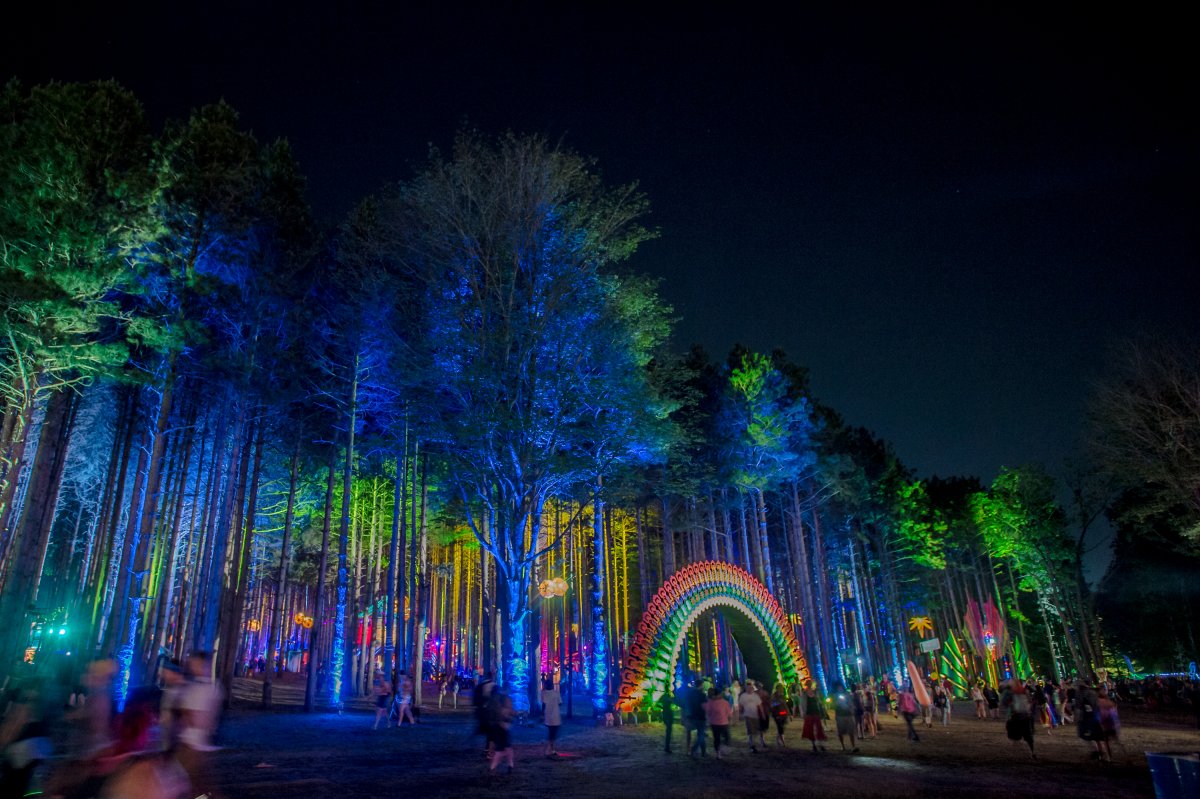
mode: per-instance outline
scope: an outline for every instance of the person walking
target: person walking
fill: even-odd
[[[732,709],[733,714],[731,718],[731,724],[735,724],[738,720],[740,712],[739,707],[739,699],[742,692],[742,687],[738,680],[734,679],[729,687],[729,699]]]
[[[951,698],[949,693],[942,683],[935,681],[933,686],[934,690],[933,699],[935,708],[939,711],[941,718],[941,722],[943,726],[948,726],[950,721],[951,709]]]
[[[395,700],[397,715],[397,728],[402,727],[406,716],[411,726],[415,726],[416,722],[412,711],[413,697],[413,681],[407,674],[402,673],[398,692]]]
[[[490,673],[479,669],[477,673],[477,679],[472,693],[473,711],[476,721],[476,735],[482,735],[485,740],[484,756],[490,758],[493,753],[492,735],[489,728],[488,705],[495,686]]]
[[[1028,690],[1022,682],[1014,678],[1007,683],[1003,695],[1000,700],[1000,705],[1006,712],[1006,734],[1013,743],[1023,740],[1027,743],[1032,759],[1037,759],[1034,749],[1033,730],[1033,709]]]
[[[685,735],[685,751],[690,753],[693,741],[692,737],[694,729],[689,710],[689,699],[692,689],[691,683],[686,682],[680,684],[676,689],[674,695],[674,705],[679,708],[681,721]]]
[[[929,704],[920,704],[920,710],[922,717],[922,725],[929,728],[933,727],[933,706],[932,702],[933,696],[933,690],[929,680],[923,679]]]
[[[999,720],[999,708],[1000,696],[995,688],[988,684],[982,690],[986,702],[989,715],[994,720]]]
[[[545,751],[546,756],[551,757],[557,756],[556,741],[562,723],[561,714],[561,700],[559,692],[551,677],[546,677],[543,682],[541,694],[541,699],[543,706],[543,718],[547,731],[547,741]]]
[[[848,735],[850,741],[851,753],[859,753],[859,748],[857,744],[855,709],[855,693],[846,691],[841,684],[835,687],[834,704],[834,711],[836,730],[842,750],[847,751],[845,739]]]
[[[729,728],[733,708],[718,688],[713,688],[709,691],[707,700],[704,704],[706,722],[712,730],[715,756],[718,760],[722,758],[722,744],[728,745],[730,741]]]
[[[754,681],[748,679],[744,690],[739,697],[739,711],[744,721],[751,753],[757,753],[758,749],[755,743],[756,738],[765,749],[765,742],[763,738],[763,730],[759,723],[764,709]]]
[[[1052,680],[1044,687],[1047,717],[1047,722],[1050,729],[1056,729],[1061,723],[1061,718],[1058,701],[1059,688]]]
[[[704,758],[707,754],[706,731],[706,715],[705,706],[706,698],[702,688],[703,683],[699,679],[687,691],[686,715],[695,737],[689,749],[689,753],[694,757],[699,749],[700,755]]]
[[[859,740],[864,739],[864,720],[866,712],[863,685],[858,683],[851,684],[849,697],[852,704],[856,735]]]
[[[803,711],[803,689],[798,679],[787,685],[788,695],[788,700],[791,716],[796,717],[801,716]]]
[[[514,771],[514,761],[510,731],[514,714],[512,698],[497,689],[493,689],[488,705],[489,718],[488,722],[493,748],[490,764],[489,772],[494,774],[501,763],[507,763],[507,773]]]
[[[659,701],[659,704],[665,729],[664,751],[669,755],[672,751],[672,745],[675,703],[671,691],[667,690],[663,694]]]
[[[878,729],[878,701],[873,682],[869,682],[863,690],[864,715],[863,720],[863,736],[873,739],[877,737]]]
[[[986,701],[983,692],[981,682],[971,687],[970,695],[975,707],[975,715],[977,719],[986,719],[986,712],[985,707]]]
[[[377,729],[381,719],[387,716],[386,726],[390,728],[391,722],[389,710],[391,693],[391,686],[384,678],[383,669],[375,669],[372,684],[372,690],[376,707],[376,711],[373,729]]]
[[[913,724],[913,720],[918,712],[918,704],[910,682],[906,681],[903,686],[896,703],[897,710],[904,719],[907,729],[907,739],[916,744],[920,739]]]
[[[882,683],[882,689],[881,693],[883,701],[885,713],[890,711],[893,718],[898,718],[898,704],[899,692],[894,684],[889,677],[885,676]]]
[[[1076,720],[1077,734],[1080,739],[1089,742],[1093,745],[1094,750],[1090,757],[1097,759],[1103,759],[1103,741],[1104,735],[1100,720],[1099,698],[1093,688],[1081,678],[1076,685],[1076,690],[1074,714]]]
[[[804,720],[802,734],[802,738],[810,741],[813,753],[826,751],[824,743],[827,739],[823,727],[823,720],[825,713],[816,690],[815,683],[811,678],[806,685],[804,693]]]
[[[765,739],[765,733],[769,730],[771,723],[771,715],[770,711],[771,701],[771,696],[762,680],[755,683],[760,702],[759,721],[760,739]]]
[[[1124,753],[1124,748],[1120,741],[1120,724],[1117,706],[1110,696],[1109,692],[1106,687],[1101,687],[1098,692],[1098,705],[1101,734],[1101,740],[1104,750],[1106,762],[1112,763],[1112,756],[1111,743],[1116,741]]]
[[[791,708],[786,686],[781,682],[777,682],[770,698],[769,710],[771,718],[775,724],[777,733],[776,742],[779,747],[786,746],[785,731],[791,716]]]

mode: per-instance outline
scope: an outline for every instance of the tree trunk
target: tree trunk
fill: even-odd
[[[669,499],[665,494],[661,497],[662,513],[662,550],[663,566],[660,584],[665,583],[676,571],[674,536],[672,528]]]
[[[407,434],[407,425],[405,435],[396,456],[396,475],[393,494],[392,534],[390,544],[386,583],[384,654],[383,660],[386,677],[394,681],[398,672],[395,645],[397,598],[397,576],[404,577],[400,560],[403,550],[401,540],[403,527],[404,495],[403,491]]]
[[[170,370],[160,396],[148,459],[147,472],[140,502],[138,502],[139,518],[135,527],[134,516],[131,512],[129,531],[135,531],[133,546],[125,549],[132,553],[132,568],[128,582],[128,595],[124,603],[124,642],[118,654],[118,709],[123,708],[127,689],[133,675],[134,664],[139,662],[136,653],[139,626],[145,597],[143,582],[149,569],[150,545],[159,513],[161,476],[173,396],[173,376]]]
[[[764,493],[761,488],[754,492],[757,508],[757,515],[759,538],[759,548],[761,556],[759,579],[765,584],[770,594],[774,595],[773,571],[769,545],[767,512]]]
[[[606,711],[608,703],[606,693],[607,680],[608,636],[605,608],[605,583],[606,579],[605,562],[605,541],[603,523],[602,477],[597,476],[593,503],[593,524],[592,571],[590,584],[591,602],[592,651],[590,665],[591,696],[594,716],[602,715]]]
[[[336,600],[330,669],[330,703],[336,705],[341,705],[343,684],[347,674],[346,640],[347,634],[346,615],[348,583],[348,552],[350,533],[350,517],[352,500],[352,486],[357,406],[358,372],[359,359],[356,353],[351,372],[346,418],[348,422],[347,441],[343,471],[342,502],[337,573]]]
[[[284,605],[287,593],[288,582],[289,553],[298,477],[301,435],[297,435],[289,470],[289,487],[281,546],[280,561],[270,629],[271,636],[267,643],[266,661],[270,665],[265,669],[262,693],[262,703],[264,708],[268,709],[272,707],[272,679],[274,674],[281,672],[286,661],[285,638],[283,633],[284,615]]]
[[[313,614],[313,625],[309,641],[309,655],[304,706],[305,712],[311,712],[314,704],[317,677],[321,665],[318,661],[317,647],[321,637],[320,633],[324,625],[324,598],[326,591],[326,578],[329,562],[329,551],[334,491],[336,482],[336,468],[337,448],[335,442],[331,447],[326,490],[321,550]]]
[[[7,649],[3,663],[11,663],[27,642],[31,620],[29,615],[35,602],[40,574],[49,538],[58,483],[61,479],[61,466],[66,454],[66,434],[74,394],[67,390],[60,390],[52,394],[47,404],[40,432],[39,441],[28,482],[25,505],[18,525],[13,535],[13,560],[10,566],[11,577],[6,581],[2,595],[3,611],[0,615],[6,626]],[[18,475],[14,473],[12,479],[15,484]]]

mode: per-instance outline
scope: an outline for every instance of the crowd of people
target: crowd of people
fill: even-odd
[[[111,660],[94,661],[78,681],[69,678],[8,681],[3,687],[0,796],[20,796],[34,792],[71,799],[95,797],[171,797],[216,795],[210,763],[224,693],[213,681],[211,657],[197,652],[183,662],[160,663],[156,685],[132,690],[119,713],[113,702],[117,665]],[[659,698],[651,710],[665,725],[664,752],[674,753],[679,742],[674,727],[682,727],[683,751],[697,758],[707,757],[710,740],[713,755],[720,760],[742,742],[750,754],[789,746],[798,726],[800,743],[818,755],[825,753],[834,734],[843,753],[858,754],[862,743],[877,737],[886,716],[902,721],[907,740],[920,744],[922,728],[950,727],[957,689],[946,680],[894,681],[888,676],[833,686],[827,695],[812,681],[770,684],[756,679],[719,684],[711,677],[697,676]],[[1200,721],[1200,681],[1169,678],[1059,682],[1032,678],[970,685],[965,698],[973,721],[1002,721],[1006,737],[1036,760],[1035,731],[1039,726],[1048,734],[1067,726],[1086,744],[1091,757],[1106,764],[1121,745],[1119,705],[1141,705],[1151,710],[1186,709]],[[490,773],[513,771],[512,727],[519,722],[511,696],[480,668],[474,675],[440,674],[434,682],[439,709],[449,702],[456,709],[460,692],[471,696],[476,734],[484,738],[484,752]],[[421,723],[413,678],[402,671],[388,678],[378,669],[371,686],[375,704],[374,727]],[[542,675],[535,714],[540,714],[546,731],[543,755],[557,758],[564,696],[554,675]],[[66,732],[66,745],[55,748],[51,729]]]
[[[665,725],[664,752],[674,752],[676,717],[683,729],[684,750],[694,757],[707,756],[706,734],[711,735],[713,752],[718,759],[731,747],[731,730],[745,728],[745,746],[751,753],[788,745],[788,724],[795,720],[802,724],[800,737],[816,754],[825,753],[828,734],[835,733],[842,751],[858,754],[861,742],[878,736],[881,715],[903,720],[906,739],[915,744],[921,742],[920,728],[950,727],[957,690],[948,680],[928,679],[915,687],[910,679],[898,683],[886,676],[848,685],[836,683],[828,696],[822,696],[813,680],[768,686],[765,682],[748,679],[743,687],[736,679],[724,686],[715,686],[711,677],[697,677],[659,699],[654,709]],[[1121,747],[1118,704],[1143,702],[1147,707],[1181,707],[1195,713],[1200,727],[1200,681],[1184,682],[1159,679],[1137,686],[1125,681],[1102,680],[1095,682],[1080,679],[1068,682],[1032,678],[1002,680],[998,686],[980,681],[970,687],[967,698],[976,720],[1003,721],[1006,735],[1015,745],[1023,741],[1035,760],[1034,731],[1039,726],[1048,734],[1069,725],[1087,746],[1091,757],[1105,763],[1112,761],[1114,745]],[[767,742],[773,726],[775,736]]]
[[[41,795],[66,799],[215,796],[217,788],[210,764],[215,733],[223,700],[222,688],[212,680],[212,661],[208,654],[199,651],[182,663],[172,661],[160,664],[158,684],[132,690],[119,710],[114,704],[117,665],[111,659],[92,662],[77,685],[65,673],[62,679],[12,679],[4,686],[3,721],[0,731],[3,767],[0,777],[0,796]],[[52,732],[66,730],[66,757],[57,757]]]

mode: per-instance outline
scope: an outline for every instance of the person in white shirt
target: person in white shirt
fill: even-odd
[[[561,715],[561,699],[558,689],[555,685],[552,678],[546,678],[543,683],[543,688],[541,694],[541,699],[544,709],[544,723],[547,728],[548,737],[546,747],[546,753],[548,757],[557,755],[556,740],[562,722]]]
[[[751,751],[756,753],[758,749],[755,745],[756,738],[761,746],[766,747],[760,720],[763,716],[762,700],[757,691],[757,685],[751,680],[747,680],[745,689],[740,694],[738,698],[738,707],[744,721]]]

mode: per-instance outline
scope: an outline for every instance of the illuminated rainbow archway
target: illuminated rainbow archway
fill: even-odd
[[[668,580],[649,603],[627,655],[617,708],[624,711],[634,710],[646,700],[655,701],[671,686],[685,637],[692,626],[706,611],[716,608],[734,611],[726,614],[726,620],[752,678],[788,682],[808,679],[809,671],[786,613],[765,587],[745,570],[724,562],[706,561],[687,565]]]

